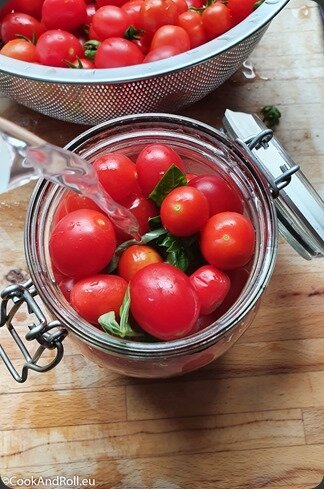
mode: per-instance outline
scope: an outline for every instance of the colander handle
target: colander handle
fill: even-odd
[[[15,380],[20,383],[25,382],[28,376],[29,370],[33,370],[39,372],[47,372],[56,366],[61,360],[63,356],[64,350],[62,342],[67,335],[67,330],[61,327],[60,322],[56,320],[48,322],[34,298],[37,294],[36,290],[31,280],[23,284],[17,284],[6,287],[1,293],[0,324],[0,328],[6,326],[14,342],[18,347],[25,361],[20,373],[17,370],[0,343],[0,357]],[[17,312],[25,303],[29,313],[34,318],[32,323],[28,325],[29,330],[25,336],[26,341],[36,341],[39,345],[35,353],[31,356],[22,339],[13,325],[13,321]],[[51,350],[55,350],[55,358],[42,365],[39,362],[43,353],[46,349]]]

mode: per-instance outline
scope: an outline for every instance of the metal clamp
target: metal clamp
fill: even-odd
[[[281,190],[287,186],[291,182],[291,178],[293,174],[300,170],[300,166],[295,164],[291,167],[289,167],[285,164],[279,167],[283,173],[274,179],[269,176],[268,179],[272,196],[274,199],[278,197]],[[266,129],[261,131],[255,135],[248,138],[243,142],[237,139],[236,141],[242,146],[246,146],[249,151],[256,150],[262,148],[267,149],[269,145],[269,141],[273,138],[273,131],[270,129]]]
[[[48,322],[34,298],[38,293],[30,280],[23,284],[10,285],[3,290],[1,294],[0,324],[0,328],[6,325],[13,339],[24,357],[25,361],[20,374],[16,369],[0,343],[0,357],[4,362],[11,374],[17,382],[21,383],[25,382],[28,376],[28,371],[33,370],[39,372],[45,372],[50,370],[56,366],[61,360],[63,356],[64,350],[62,342],[68,333],[66,329],[61,327],[61,323],[56,320]],[[30,354],[23,341],[14,327],[12,322],[17,312],[23,304],[26,304],[28,312],[36,317],[36,321],[28,326],[29,330],[25,337],[27,341],[31,341],[36,340],[40,345],[34,355]],[[43,353],[46,349],[51,350],[56,350],[55,358],[43,366],[38,363]]]

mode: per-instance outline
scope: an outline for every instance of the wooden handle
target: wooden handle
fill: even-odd
[[[46,144],[46,141],[27,130],[12,122],[0,117],[0,131],[2,131],[9,135],[14,137],[22,141],[23,141],[32,146],[37,146],[41,145]]]

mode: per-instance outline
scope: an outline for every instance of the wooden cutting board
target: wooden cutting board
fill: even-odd
[[[32,373],[25,384],[15,384],[4,366],[0,364],[0,476],[12,478],[13,485],[22,477],[42,486],[42,479],[51,478],[53,487],[82,487],[82,477],[98,488],[121,489],[312,489],[324,478],[324,259],[304,261],[285,243],[281,241],[276,269],[254,324],[230,351],[215,363],[197,372],[178,379],[150,382],[125,378],[90,363],[76,352],[67,339],[64,359],[54,371],[44,374]],[[324,197],[324,120],[323,116],[324,84],[323,30],[317,5],[310,0],[292,0],[273,23],[251,58],[255,74],[246,68],[248,79],[241,71],[214,93],[182,113],[218,127],[226,107],[237,110],[258,112],[263,105],[276,104],[282,112],[282,120],[275,133]],[[26,206],[32,189],[30,185],[0,198],[0,287],[8,284],[6,276],[10,270],[17,269],[27,276],[23,252],[23,229]],[[35,113],[1,97],[0,115],[16,122],[61,146],[82,131],[82,127],[53,120]],[[1,330],[0,341],[20,365],[19,355]],[[21,331],[26,323],[25,314],[20,314]],[[29,486],[26,480],[21,487]]]

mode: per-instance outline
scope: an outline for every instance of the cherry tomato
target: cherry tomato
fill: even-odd
[[[190,186],[180,186],[171,191],[164,199],[161,206],[160,213],[163,226],[171,233],[177,236],[189,236],[194,234],[200,230],[207,222],[209,217],[209,209],[206,197],[198,190]]]
[[[0,54],[19,60],[33,63],[38,61],[37,51],[35,45],[30,42],[23,39],[15,39],[11,40],[4,45],[0,51]]]
[[[175,25],[178,15],[178,7],[176,3],[172,0],[144,0],[143,4],[140,11],[140,28],[151,33],[155,33],[160,26],[167,25]]]
[[[177,17],[183,13],[184,12],[188,10],[188,8],[186,0],[173,0],[177,7]]]
[[[127,281],[130,281],[133,276],[140,270],[148,265],[152,263],[159,263],[163,261],[162,257],[159,254],[156,250],[149,246],[143,245],[132,245],[123,252],[120,258],[118,265],[118,274],[122,277]]]
[[[217,175],[206,175],[202,176],[198,176],[190,181],[190,185],[194,187],[204,194],[208,201],[210,213],[210,216],[221,212],[228,211],[243,213],[243,201],[237,192],[221,177]]]
[[[140,48],[130,41],[129,40],[117,37],[112,37],[107,39],[101,43],[96,53],[94,62],[96,68],[109,68],[136,65],[142,63],[144,56]]]
[[[135,38],[132,39],[132,42],[138,46],[140,48],[144,55],[146,55],[150,51],[150,47],[152,39],[152,35],[150,33],[140,30],[141,33]]]
[[[185,173],[185,166],[180,156],[170,147],[166,145],[156,144],[150,144],[143,149],[139,154],[137,158],[136,163],[138,178],[138,182],[144,195],[148,196],[165,173],[173,164]]]
[[[58,222],[64,217],[68,214],[76,210],[83,209],[90,209],[95,210],[99,212],[103,212],[92,200],[84,196],[72,191],[68,191],[67,193],[60,202],[55,212],[53,219],[52,226],[55,227]]]
[[[41,17],[42,8],[44,0],[13,0],[12,4],[13,6],[13,10],[16,12],[24,13],[30,15],[35,18],[40,19]]]
[[[75,66],[76,69],[92,69],[95,67],[94,63],[90,60],[86,58],[77,58],[76,60],[71,63],[71,65]]]
[[[222,270],[229,270],[244,266],[249,262],[253,255],[255,244],[255,231],[250,220],[241,214],[234,212],[222,212],[211,217],[201,232],[201,250],[203,255],[207,262]]]
[[[100,316],[111,311],[115,312],[116,318],[119,319],[119,312],[127,287],[127,282],[121,277],[114,275],[97,274],[83,279],[75,284],[71,291],[70,299],[72,307],[87,321],[93,324],[98,324],[98,320]]]
[[[205,4],[205,0],[186,0],[186,2],[189,10],[191,7],[199,9],[203,8],[204,4]]]
[[[68,191],[67,194],[62,201],[65,207],[66,214],[73,212],[80,209],[90,209],[98,211],[103,212],[95,202],[89,198],[72,191]]]
[[[48,66],[63,67],[67,67],[66,61],[73,62],[78,58],[83,58],[83,50],[78,39],[72,34],[62,30],[58,29],[56,30],[49,30],[42,34],[37,42],[36,49],[39,60],[40,63]]]
[[[71,291],[74,286],[76,282],[76,280],[72,278],[68,277],[62,275],[62,277],[58,282],[57,278],[56,280],[61,291],[67,301],[70,302],[70,299]]]
[[[230,289],[230,279],[225,273],[210,265],[205,265],[196,270],[190,277],[190,280],[197,294],[200,301],[200,313],[204,315],[212,313],[224,300]]]
[[[67,31],[74,31],[87,23],[87,9],[84,0],[64,0],[63,5],[61,0],[44,0],[42,11],[42,21],[47,29],[61,29]]]
[[[179,50],[177,46],[171,46],[167,45],[169,46],[161,46],[152,50],[149,51],[146,55],[143,61],[143,63],[145,63],[157,61],[164,59],[180,54],[182,51]]]
[[[100,40],[98,35],[94,30],[92,23],[91,23],[89,27],[89,31],[88,34],[89,40],[98,40],[98,41]]]
[[[234,270],[228,270],[227,274],[228,274],[231,282],[231,286],[229,292],[222,303],[219,308],[217,308],[214,314],[214,320],[218,319],[226,313],[232,306],[236,302],[240,295],[248,280],[250,274],[247,268],[238,268]]]
[[[90,24],[94,15],[96,12],[97,8],[95,3],[90,3],[86,5],[86,13],[87,15],[86,24]]]
[[[190,282],[190,279],[180,270],[173,266],[166,263],[158,263],[149,265],[138,271],[130,281],[131,312],[136,322],[147,332],[156,338],[166,341],[176,339],[187,335],[192,328],[199,315],[199,301],[196,293]]]
[[[0,9],[0,21],[7,15],[13,11],[13,0],[10,0],[4,4]]]
[[[45,30],[44,26],[36,19],[32,17],[27,14],[15,13],[9,13],[4,19],[1,25],[1,37],[4,43],[8,42],[10,40],[17,39],[17,36],[23,36],[31,41],[35,38],[38,39],[39,37]]]
[[[121,6],[121,9],[127,14],[129,21],[129,25],[133,25],[135,28],[139,27],[140,21],[140,10],[144,0],[129,0]]]
[[[225,4],[224,5],[221,1],[217,1],[206,8],[202,14],[202,20],[204,29],[209,40],[213,39],[217,37],[226,32],[233,27],[233,22],[230,11]]]
[[[151,49],[153,50],[162,46],[175,46],[180,52],[184,52],[190,50],[190,40],[186,30],[181,27],[173,25],[163,25],[156,31],[153,37],[150,50]]]
[[[79,209],[67,215],[60,220],[53,230],[50,238],[49,249],[53,265],[62,273],[70,277],[80,278],[97,273],[102,270],[108,265],[114,253],[116,245],[116,240],[113,226],[109,219],[103,213],[87,209]]]
[[[125,3],[125,0],[96,0],[97,7],[99,8],[103,6],[112,5],[120,7]]]
[[[137,179],[137,173],[136,166],[131,159],[121,153],[113,152],[101,156],[94,161],[93,165],[98,175],[100,182],[106,191],[110,194],[112,198],[118,202],[120,202],[132,193],[136,192],[138,188]]]
[[[235,25],[239,23],[252,13],[256,0],[228,0],[227,2],[227,6],[231,13],[232,18]]]
[[[106,39],[113,37],[123,37],[126,30],[129,25],[129,21],[128,16],[126,12],[120,8],[112,5],[102,7],[97,10],[92,19],[93,28],[96,33],[99,37],[99,40],[103,41]]]
[[[131,211],[133,215],[137,218],[139,225],[139,234],[142,235],[149,231],[149,219],[158,215],[158,210],[153,201],[141,195],[130,195],[120,203]],[[131,238],[124,233],[122,241],[126,240]]]
[[[201,14],[195,11],[189,10],[182,13],[178,18],[178,25],[185,29],[189,37],[190,41],[190,49],[192,49],[203,44],[208,40],[203,26]]]

